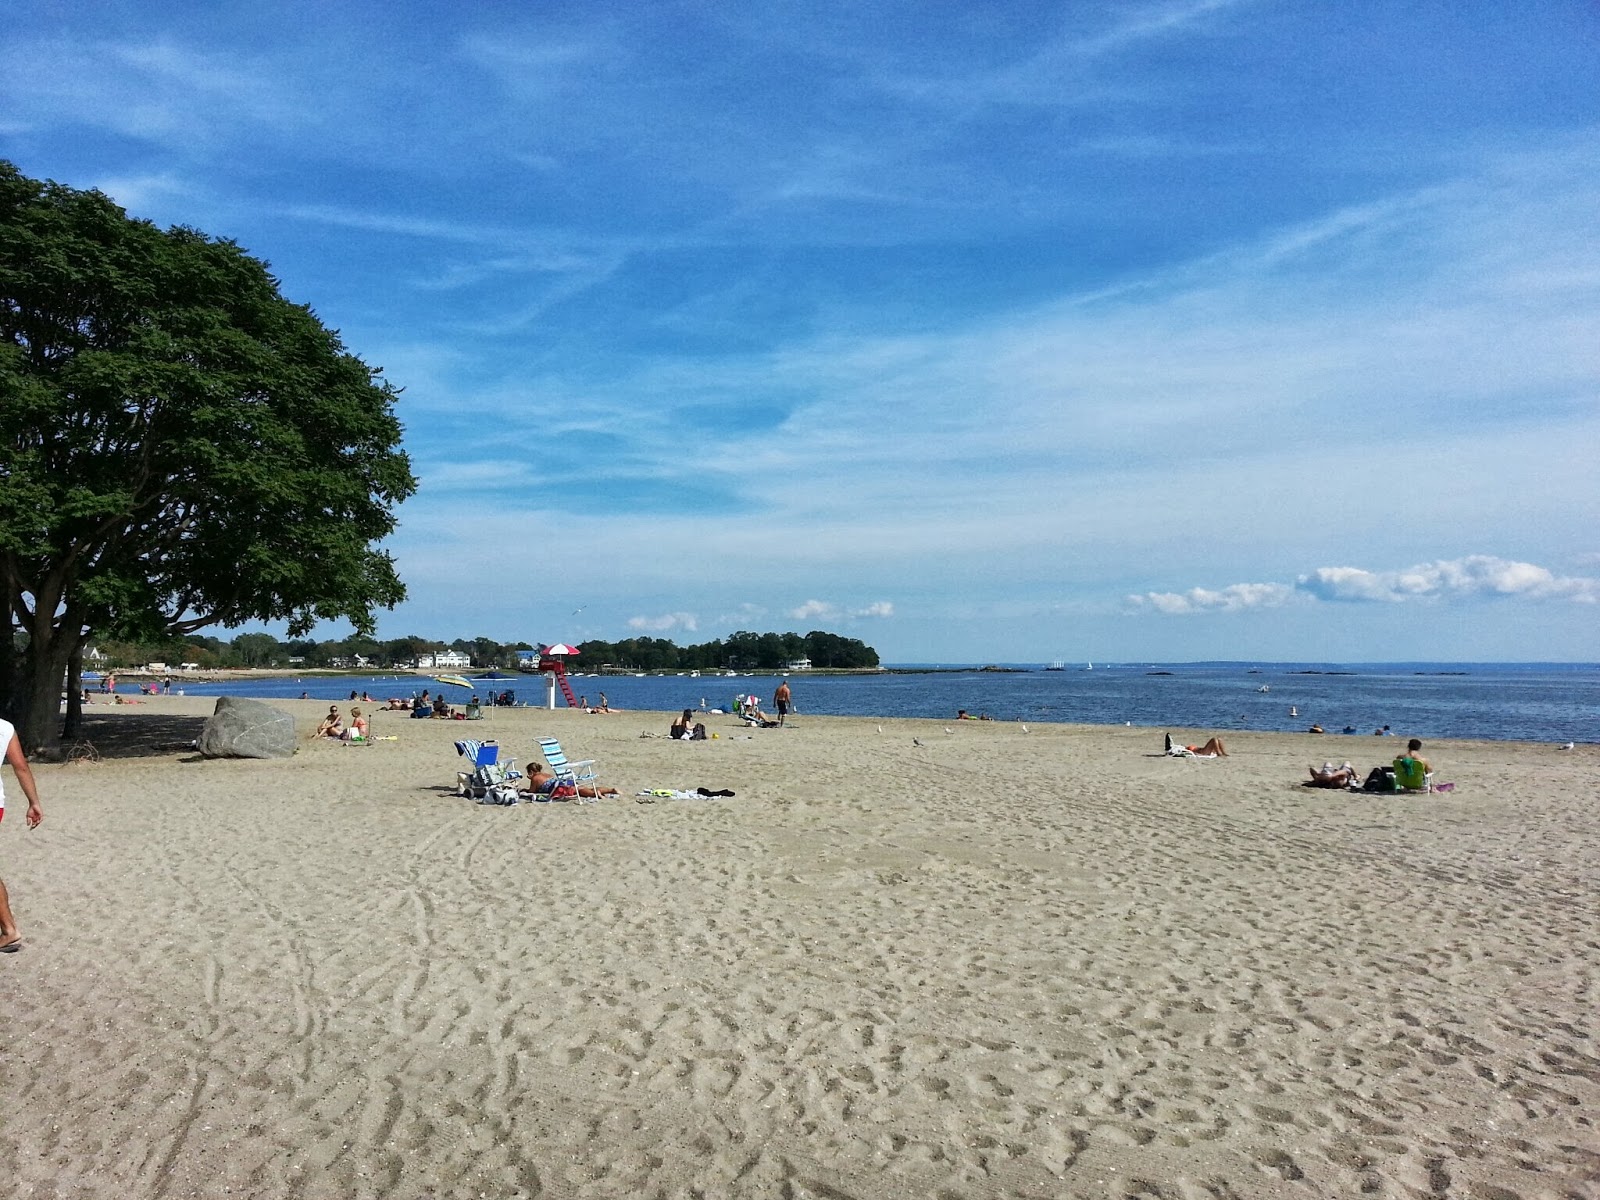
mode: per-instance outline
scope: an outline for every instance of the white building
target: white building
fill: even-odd
[[[431,654],[424,654],[419,657],[417,665],[421,669],[448,669],[465,668],[471,665],[470,656],[460,651],[446,650]]]

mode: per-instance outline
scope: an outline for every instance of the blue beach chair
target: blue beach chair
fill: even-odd
[[[459,755],[468,759],[473,764],[471,771],[457,771],[457,793],[482,802],[492,795],[505,793],[496,789],[512,788],[515,780],[523,778],[523,774],[515,769],[513,758],[500,762],[498,744],[493,741],[462,740],[454,743]]]

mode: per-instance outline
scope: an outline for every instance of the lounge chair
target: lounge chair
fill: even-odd
[[[595,760],[572,761],[568,759],[556,738],[540,738],[539,742],[543,755],[558,783],[570,785],[576,793],[575,798],[581,803],[589,803],[594,798],[581,796],[582,788],[585,784],[596,793],[600,790]]]

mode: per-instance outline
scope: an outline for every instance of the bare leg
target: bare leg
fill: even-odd
[[[20,935],[9,906],[9,897],[3,881],[0,881],[0,947],[9,946],[20,942]]]

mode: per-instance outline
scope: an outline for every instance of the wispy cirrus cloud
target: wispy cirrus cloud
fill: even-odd
[[[894,617],[894,608],[892,602],[880,601],[863,606],[851,608],[826,601],[810,599],[788,612],[790,619],[798,621],[817,619],[853,619]]]
[[[635,616],[628,619],[627,624],[630,629],[644,632],[659,633],[678,631],[693,632],[698,630],[698,618],[693,614],[685,612],[673,612],[651,616]]]
[[[1168,615],[1180,615],[1212,611],[1232,612],[1281,606],[1294,598],[1295,590],[1291,585],[1272,583],[1239,583],[1215,590],[1196,587],[1184,592],[1150,592],[1128,597],[1129,603],[1138,610],[1146,608]]]

